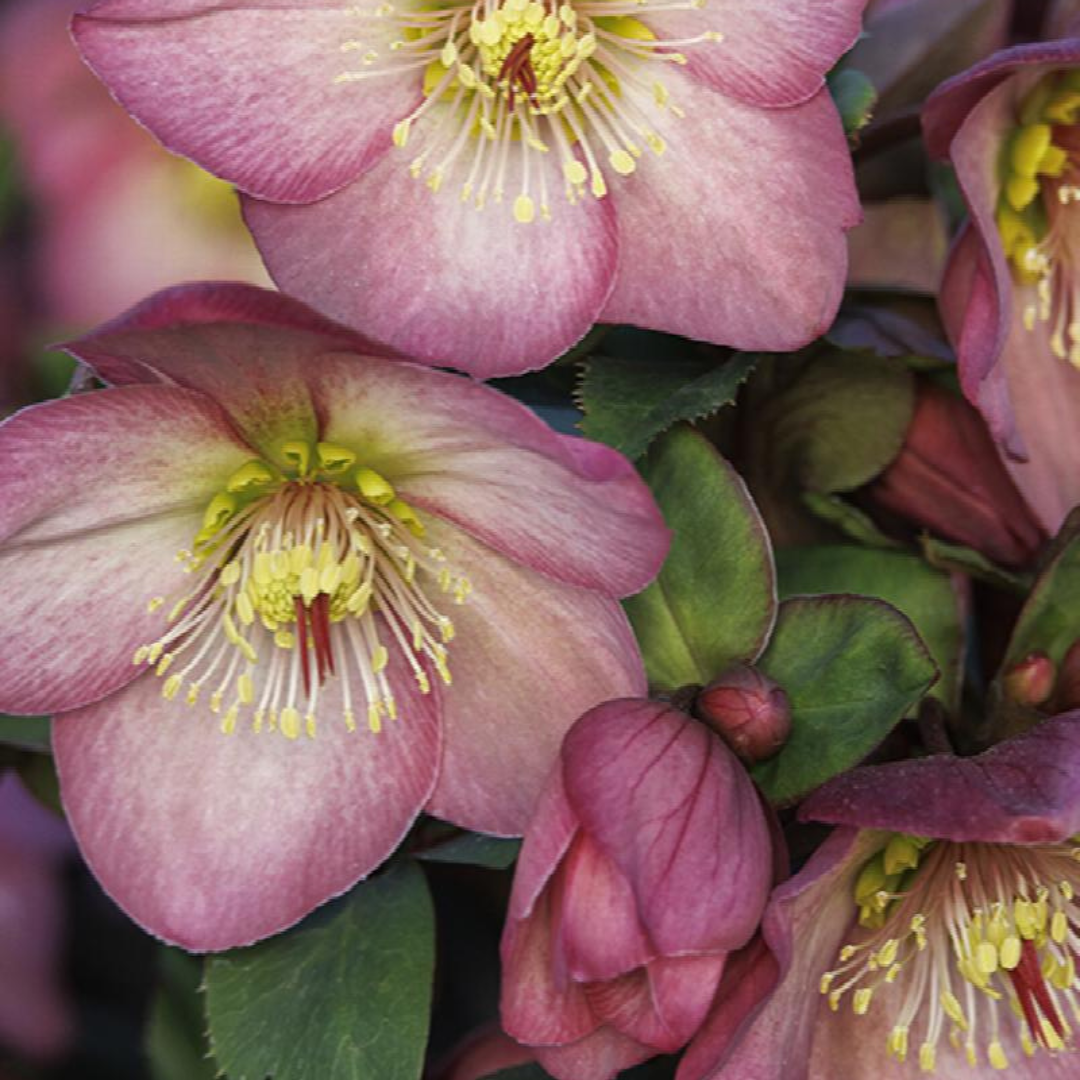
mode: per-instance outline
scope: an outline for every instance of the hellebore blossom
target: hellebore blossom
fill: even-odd
[[[571,728],[527,832],[517,869],[503,941],[502,1023],[507,1033],[533,1048],[542,1067],[561,1080],[604,1080],[653,1055],[676,1051],[692,1037],[714,1000],[730,953],[746,944],[758,926],[772,876],[771,838],[759,798],[745,771],[725,745],[702,725],[667,704],[641,700],[609,701],[586,714]]]
[[[762,930],[784,976],[774,994],[735,1044],[704,1031],[684,1059],[679,1080],[865,1080],[870,1077],[898,1080],[932,1074],[955,1080],[981,1080],[1006,1069],[1019,1080],[1073,1080],[1080,1066],[1072,1033],[1080,1018],[1076,961],[1080,912],[1080,713],[1068,713],[1046,721],[1028,733],[968,760],[946,755],[857,769],[824,786],[803,805],[801,817],[840,826],[797,875],[774,890]]]
[[[125,107],[170,148],[235,184],[245,195],[245,216],[276,283],[301,299],[422,361],[452,363],[484,377],[539,368],[574,344],[596,320],[627,322],[745,348],[792,349],[819,335],[831,322],[842,291],[846,258],[843,233],[859,216],[846,140],[822,77],[857,37],[864,0],[757,0],[567,0],[325,0],[315,6],[304,0],[102,0],[76,18],[73,31],[84,56]]]
[[[923,118],[930,153],[952,161],[972,220],[952,251],[941,293],[941,311],[958,355],[960,376],[965,395],[984,413],[993,433],[1014,460],[1007,463],[1019,487],[1048,530],[1055,532],[1066,514],[1080,499],[1080,429],[1075,422],[1080,403],[1080,283],[1076,273],[1080,244],[1080,37],[1008,48],[942,85],[928,101]]]
[[[640,588],[656,573],[668,536],[650,495],[625,458],[599,445],[553,433],[524,407],[468,379],[373,355],[363,340],[282,296],[245,286],[200,286],[163,293],[68,348],[111,387],[26,409],[0,426],[0,564],[10,585],[0,623],[0,710],[57,713],[52,736],[64,804],[85,859],[114,900],[150,932],[195,950],[221,949],[276,932],[359,880],[393,851],[421,808],[466,827],[501,833],[521,832],[564,731],[584,707],[643,686],[640,657],[615,597]]]

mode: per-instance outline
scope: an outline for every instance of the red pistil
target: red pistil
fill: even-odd
[[[1032,941],[1026,939],[1022,944],[1020,960],[1016,968],[1009,972],[1022,1012],[1030,1030],[1038,1042],[1046,1046],[1038,1013],[1040,1012],[1049,1022],[1053,1029],[1062,1040],[1066,1037],[1064,1024],[1050,995],[1043,976],[1036,948]]]
[[[307,638],[307,613],[301,597],[296,597],[294,601],[298,632],[298,646],[300,655],[305,696],[310,696],[310,673]]]
[[[515,102],[515,83],[517,83],[528,97],[533,101],[537,87],[536,76],[531,64],[531,49],[535,39],[531,33],[527,33],[515,43],[505,58],[499,70],[498,80],[506,79],[509,87],[509,109],[513,113]]]
[[[336,673],[330,633],[330,598],[322,593],[314,598],[309,608],[299,596],[294,601],[298,633],[298,644],[305,695],[310,695],[311,683],[311,659],[309,655],[309,639],[314,656],[318,685],[322,685],[327,677]]]

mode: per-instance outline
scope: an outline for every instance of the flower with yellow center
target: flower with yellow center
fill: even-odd
[[[857,37],[864,0],[489,0],[292,0],[257,6],[216,0],[104,0],[76,18],[73,31],[85,57],[123,104],[165,143],[241,189],[247,222],[279,286],[425,363],[448,363],[485,377],[541,367],[575,343],[595,321],[629,322],[747,348],[789,349],[804,344],[826,328],[840,299],[846,259],[843,231],[859,217],[847,144],[822,77]]]
[[[583,709],[614,695],[641,692],[641,661],[616,597],[644,586],[661,562],[668,536],[650,495],[627,461],[605,447],[555,434],[517,403],[469,379],[377,356],[364,340],[278,294],[236,285],[173,289],[70,347],[109,387],[25,410],[0,426],[0,561],[10,585],[0,625],[0,712],[55,713],[54,746],[66,810],[83,853],[105,888],[135,919],[159,936],[197,950],[231,947],[278,931],[370,871],[395,848],[421,809],[465,826],[507,834],[521,831],[564,731]]]
[[[1077,973],[1080,922],[1080,713],[1068,713],[1046,721],[1029,733],[968,759],[944,755],[857,769],[829,783],[804,803],[800,817],[840,826],[794,877],[776,888],[763,921],[764,945],[743,977],[766,988],[780,974],[773,995],[733,1049],[721,1016],[709,1019],[682,1063],[687,1080],[867,1080],[914,1080],[919,1076],[980,1080],[1000,1074],[1023,1080],[1070,1080],[1080,1066],[1075,1034],[1080,1023],[1080,983]]]

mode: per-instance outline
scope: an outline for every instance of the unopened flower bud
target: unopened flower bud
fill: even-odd
[[[695,703],[694,714],[719,734],[739,757],[750,763],[764,760],[776,754],[787,740],[791,729],[791,710],[787,695],[779,685],[749,665],[736,664],[724,672],[700,692]]]
[[[1080,708],[1080,638],[1070,646],[1061,663],[1059,670],[1054,703],[1056,713]]]
[[[1046,703],[1054,689],[1056,673],[1055,664],[1044,652],[1033,652],[1005,672],[1002,679],[1003,690],[1006,698],[1011,702],[1023,705],[1036,706]]]

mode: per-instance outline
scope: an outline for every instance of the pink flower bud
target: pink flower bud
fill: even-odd
[[[1004,566],[1028,564],[1047,537],[1000,460],[989,431],[977,411],[962,398],[926,381],[919,385],[915,410],[901,450],[890,466],[865,490],[872,503],[948,540],[971,547]]]
[[[1007,670],[1002,677],[1002,685],[1005,697],[1010,701],[1021,705],[1038,706],[1047,701],[1054,689],[1056,674],[1055,664],[1044,652],[1034,652]]]
[[[698,694],[694,708],[694,714],[717,732],[740,758],[751,763],[767,759],[777,753],[787,740],[791,730],[791,709],[786,693],[779,685],[749,665],[737,664],[729,668]]]
[[[713,1005],[729,954],[747,944],[758,926],[771,881],[771,841],[762,806],[743,768],[720,740],[685,714],[661,702],[624,700],[604,704],[583,715],[564,739],[560,759],[538,804],[519,859],[503,942],[502,1024],[509,1035],[534,1048],[539,1062],[556,1080],[606,1080],[650,1056],[677,1051],[693,1036]],[[736,1007],[748,1011],[757,1006],[756,998]]]

